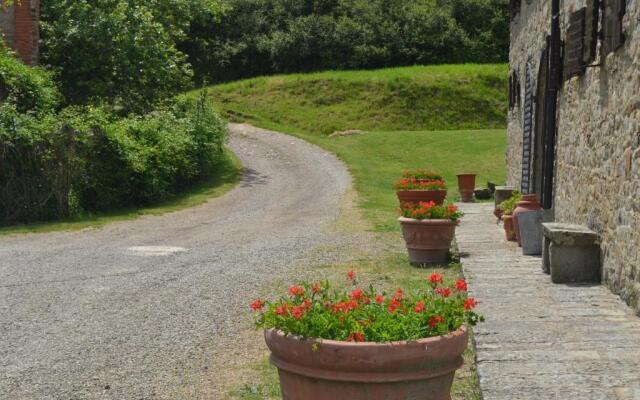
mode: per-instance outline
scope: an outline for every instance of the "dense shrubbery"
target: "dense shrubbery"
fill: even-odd
[[[506,62],[508,54],[508,0],[306,0],[293,2],[289,0],[226,0],[228,8],[221,19],[201,18],[193,22],[188,40],[180,45],[189,56],[198,78],[213,81],[222,81],[263,74],[335,69],[374,68],[405,65],[471,62]]]
[[[21,112],[25,112],[29,111],[38,113],[53,109],[58,106],[60,99],[59,93],[51,77],[51,74],[39,68],[29,68],[19,61],[4,48],[0,41],[0,102],[7,102],[15,105],[16,109]]]
[[[42,2],[43,62],[52,66],[59,74],[65,96],[72,103],[99,103],[104,101],[123,107],[125,111],[144,112],[151,110],[155,102],[191,86],[192,72],[185,55],[176,48],[176,41],[185,40],[184,32],[189,26],[191,19],[202,13],[212,14],[213,6],[208,6],[205,0],[58,0]]]
[[[0,106],[0,224],[35,221],[76,215],[85,211],[101,211],[117,207],[139,206],[165,199],[190,184],[211,174],[221,159],[227,128],[203,96],[198,99],[179,99],[147,115],[119,118],[104,108],[76,107],[67,108],[59,112],[21,112],[13,101],[4,101]]]

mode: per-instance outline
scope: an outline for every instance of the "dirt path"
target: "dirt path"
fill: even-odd
[[[227,376],[233,373],[233,360],[241,358],[248,345],[239,332],[247,331],[246,304],[268,283],[278,279],[289,280],[294,265],[316,265],[340,261],[341,254],[324,249],[361,244],[359,235],[331,232],[326,228],[336,219],[340,205],[352,182],[344,165],[334,156],[299,139],[243,125],[232,125],[231,147],[246,167],[241,185],[223,197],[189,210],[114,224],[97,230],[2,237],[0,243],[0,399],[130,399],[219,398]]]

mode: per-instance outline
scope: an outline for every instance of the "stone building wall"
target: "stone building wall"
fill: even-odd
[[[626,38],[623,46],[603,59],[599,50],[595,63],[601,65],[588,68],[584,74],[565,81],[558,95],[558,118],[554,194],[554,213],[557,221],[583,224],[598,232],[602,238],[603,281],[640,313],[640,0],[627,0],[626,13],[623,20],[623,28]],[[521,15],[520,21],[526,21],[526,28],[513,21],[512,28],[511,64],[522,68],[529,51],[537,52],[544,46],[544,37],[539,28],[549,31],[549,12],[550,0],[544,0],[527,15]],[[507,153],[507,176],[510,184],[519,185],[521,172],[522,134],[522,118],[517,109],[509,115],[509,141]],[[560,30],[565,33],[569,14],[585,4],[580,0],[563,0]],[[532,6],[523,0],[523,10]]]
[[[19,4],[9,7],[2,6],[3,1],[0,0],[0,32],[5,42],[18,53],[24,62],[29,65],[34,65],[38,63],[39,59],[39,26],[40,0],[22,0]]]

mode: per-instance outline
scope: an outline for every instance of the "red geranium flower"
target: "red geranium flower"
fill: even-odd
[[[304,307],[307,311],[311,309],[312,302],[310,301],[312,300],[306,299],[303,301]]]
[[[433,329],[437,328],[438,325],[444,322],[444,318],[442,316],[438,315],[436,316],[434,316],[430,317],[429,322],[428,322],[431,328]]]
[[[425,306],[424,301],[420,301],[415,305],[414,310],[414,312],[419,313],[423,312],[425,310]]]
[[[435,293],[444,297],[449,297],[451,294],[451,289],[448,287],[443,287],[435,289]]]
[[[312,286],[312,292],[316,294],[321,292],[322,290],[321,284],[318,282]]]
[[[296,306],[291,309],[291,313],[294,319],[298,320],[299,319],[303,316],[304,312],[304,307],[302,306]]]
[[[348,279],[353,280],[355,279],[356,275],[357,274],[353,271],[349,271],[347,274]]]
[[[352,342],[364,342],[364,336],[362,333],[358,332],[353,332],[347,339],[347,341]]]
[[[384,297],[380,295],[377,295],[375,301],[376,299],[376,303],[380,304],[384,303]]]
[[[473,298],[469,298],[465,300],[464,305],[464,309],[468,310],[472,310],[473,309],[477,306],[478,302]]]
[[[396,290],[394,297],[395,300],[402,300],[404,295],[403,290],[399,288],[399,289]]]
[[[291,286],[289,289],[289,294],[293,296],[303,296],[305,292],[304,288],[300,286]]]
[[[283,305],[281,306],[277,306],[274,311],[274,315],[279,316],[277,315],[285,316],[287,313],[287,305]]]
[[[437,273],[433,272],[429,278],[429,281],[433,284],[443,283],[443,277],[441,274]]]
[[[252,302],[250,306],[253,311],[258,311],[262,309],[265,303],[263,301],[259,300],[254,300],[256,301]]]
[[[356,289],[351,292],[350,297],[353,300],[359,300],[363,298],[363,291],[360,289]]]
[[[395,312],[401,305],[401,303],[399,299],[395,298],[390,302],[389,308],[388,306],[388,311],[391,313]]]
[[[462,292],[467,291],[467,284],[465,280],[463,279],[459,279],[456,283],[456,288],[457,290]]]

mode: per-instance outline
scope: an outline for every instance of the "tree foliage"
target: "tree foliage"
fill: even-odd
[[[220,19],[202,18],[192,23],[188,38],[179,45],[188,55],[198,78],[213,81],[224,81],[250,76],[273,73],[301,72],[326,69],[374,68],[405,65],[471,62],[505,62],[508,55],[508,0],[301,0],[225,0],[225,15]]]
[[[192,21],[207,16],[213,19],[218,12],[217,2],[211,0],[44,0],[42,4],[42,60],[57,72],[64,94],[69,102],[78,104],[108,102],[121,107],[126,111],[141,112],[150,110],[157,101],[190,87],[192,80],[192,72],[186,56],[176,46],[176,42],[186,40],[186,33]]]

